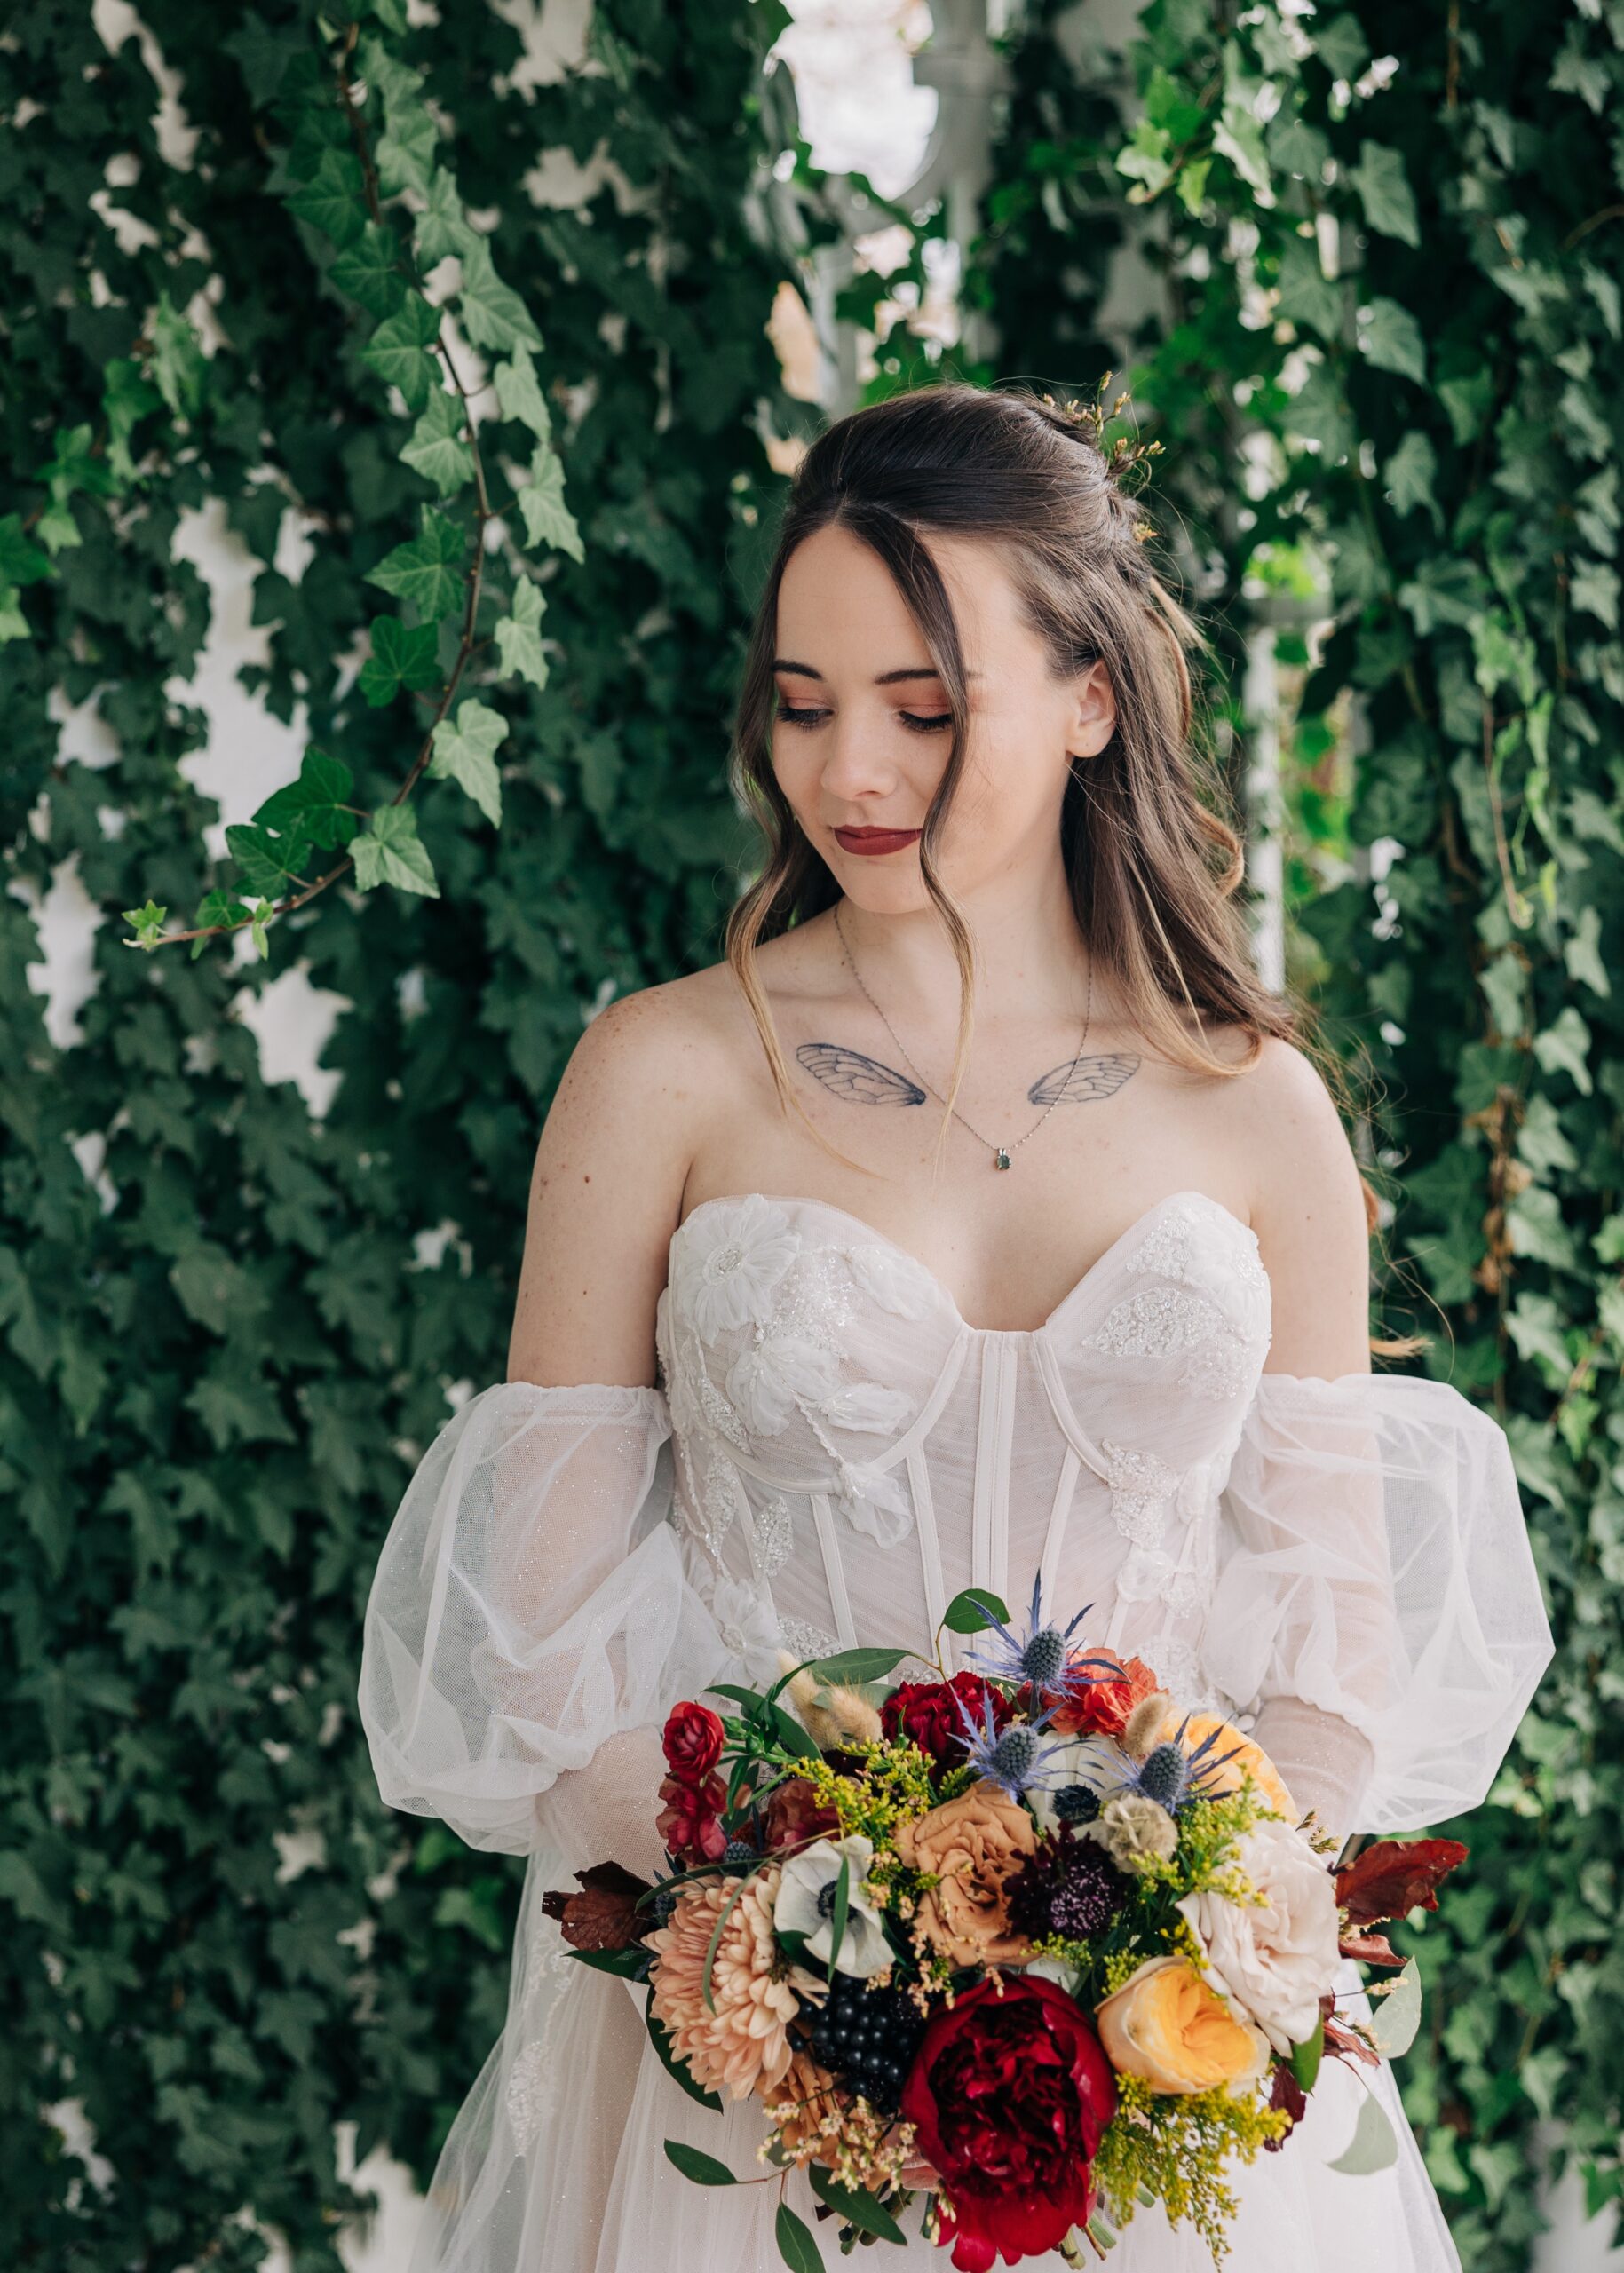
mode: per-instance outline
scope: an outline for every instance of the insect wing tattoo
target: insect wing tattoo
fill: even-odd
[[[854,1049],[826,1041],[800,1044],[795,1052],[799,1064],[835,1097],[852,1104],[883,1106],[917,1106],[926,1102],[927,1091],[905,1074]],[[1102,1053],[1063,1063],[1041,1077],[1026,1092],[1034,1105],[1094,1103],[1113,1097],[1139,1069],[1140,1057],[1128,1053]]]

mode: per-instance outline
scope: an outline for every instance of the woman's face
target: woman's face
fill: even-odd
[[[917,834],[947,764],[952,724],[946,694],[923,640],[882,560],[847,529],[831,524],[803,542],[789,558],[780,586],[775,654],[778,701],[771,742],[775,775],[804,833],[852,902],[883,914],[928,907],[918,865]],[[1070,681],[1054,677],[1041,638],[1027,624],[999,548],[981,540],[932,535],[928,550],[944,582],[958,624],[968,679],[970,728],[963,769],[947,819],[939,867],[951,896],[970,898],[979,883],[1057,859],[1061,803],[1071,763],[1097,756],[1114,731],[1113,695],[1102,662]]]

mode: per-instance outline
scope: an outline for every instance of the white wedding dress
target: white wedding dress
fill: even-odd
[[[675,1235],[657,1321],[661,1388],[495,1383],[467,1397],[417,1463],[384,1548],[367,1610],[360,1702],[381,1793],[392,1806],[444,1818],[476,1848],[528,1855],[505,2026],[447,2138],[410,2273],[772,2273],[779,2182],[754,2156],[764,2126],[754,2099],[713,2114],[678,2090],[645,2036],[641,1991],[574,1963],[539,1896],[610,1855],[649,1869],[663,1716],[714,1679],[771,1680],[781,1644],[800,1655],[858,1643],[923,1648],[955,1592],[978,1582],[1019,1610],[1041,1570],[1046,1606],[1066,1618],[1088,1603],[1087,1639],[1147,1659],[1182,1701],[1216,1704],[1270,1751],[1299,1802],[1340,1829],[1396,1833],[1427,1826],[1481,1802],[1552,1651],[1504,1435],[1492,1419],[1440,1382],[1359,1374],[1331,1381],[1269,1373],[1271,1293],[1253,1233],[1216,1200],[1190,1190],[1153,1205],[1034,1331],[976,1329],[921,1263],[860,1219],[818,1200],[747,1194],[701,1202]],[[1329,2065],[1307,2119],[1284,2148],[1239,2171],[1232,2273],[1446,2273],[1459,2263],[1385,2067],[1375,2081],[1398,2129],[1397,2165],[1358,2178],[1327,2168],[1351,2138],[1362,2085]],[[1110,2257],[1117,2273],[1206,2273],[1205,2246],[1144,2210]],[[707,2190],[677,2174],[664,2139],[690,2140],[758,2184]],[[799,2172],[788,2192],[833,2268],[839,2248]],[[920,2240],[915,2207],[905,2254],[949,2273],[949,2256]]]

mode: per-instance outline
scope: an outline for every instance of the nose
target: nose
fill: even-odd
[[[894,791],[899,776],[880,746],[882,738],[858,718],[836,718],[828,730],[820,782],[828,805],[849,808],[861,799],[884,796]]]

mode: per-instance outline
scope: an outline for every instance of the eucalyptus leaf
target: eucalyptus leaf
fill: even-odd
[[[947,1605],[941,1623],[954,1633],[967,1635],[990,1629],[994,1618],[1007,1623],[1011,1614],[1002,1598],[990,1588],[973,1588],[959,1592]]]
[[[1422,2010],[1422,1991],[1417,1961],[1411,1957],[1390,1984],[1379,1984],[1372,1992],[1372,2034],[1379,2049],[1389,2059],[1399,2057],[1411,2048],[1420,2027]]]
[[[780,2203],[775,2215],[775,2237],[780,2256],[793,2273],[824,2273],[823,2261],[813,2236],[803,2220],[785,2203]]]
[[[860,2188],[844,2186],[820,2165],[808,2165],[808,2174],[814,2194],[849,2224],[889,2243],[906,2246],[906,2236],[893,2215],[872,2194]]]
[[[711,2187],[733,2185],[738,2182],[734,2173],[720,2160],[685,2142],[668,2139],[663,2142],[665,2156],[682,2174],[696,2183]]]
[[[1352,2139],[1342,2155],[1327,2166],[1347,2175],[1369,2175],[1391,2166],[1398,2161],[1398,2147],[1393,2126],[1380,2102],[1366,2088]]]

